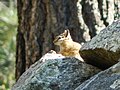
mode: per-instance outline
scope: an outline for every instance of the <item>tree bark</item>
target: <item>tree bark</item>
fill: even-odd
[[[18,21],[19,25],[18,26],[17,43],[16,62],[16,80],[18,80],[18,79],[23,72],[27,69],[35,62],[44,54],[50,50],[52,49],[57,51],[59,47],[54,46],[53,41],[56,35],[60,34],[61,33],[66,29],[70,29],[71,37],[72,35],[73,40],[79,42],[79,43],[88,41],[97,34],[101,30],[110,23],[115,19],[115,14],[116,16],[119,14],[118,9],[114,9],[116,1],[115,0],[109,1],[111,0],[17,0],[18,16]],[[110,7],[111,5],[112,3],[112,7]]]

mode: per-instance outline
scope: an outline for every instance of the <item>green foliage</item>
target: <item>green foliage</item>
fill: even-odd
[[[15,65],[15,50],[16,36],[17,20],[17,12],[15,6],[11,2],[9,6],[7,6],[2,2],[0,2],[0,90],[10,90],[10,88],[13,84],[15,81],[14,77]],[[10,0],[8,1],[13,2],[14,1]]]

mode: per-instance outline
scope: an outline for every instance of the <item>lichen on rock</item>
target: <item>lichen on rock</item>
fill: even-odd
[[[98,67],[102,69],[106,69],[113,65],[117,63],[119,58],[120,58],[120,53],[119,55],[120,51],[120,20],[116,20],[118,21],[115,21],[110,25],[104,29],[97,35],[91,39],[92,40],[88,42],[83,45],[80,51],[81,55],[82,58],[88,63]]]
[[[48,53],[42,57],[39,61],[34,64],[21,76],[17,82],[13,87],[12,90],[73,90],[83,82],[92,76],[100,71],[102,71],[101,70],[91,65],[86,64],[75,58],[69,57],[65,57],[59,54],[54,54]]]

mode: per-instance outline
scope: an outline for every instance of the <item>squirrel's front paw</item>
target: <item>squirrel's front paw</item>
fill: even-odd
[[[52,50],[51,50],[47,53],[56,54],[57,54],[56,51]]]

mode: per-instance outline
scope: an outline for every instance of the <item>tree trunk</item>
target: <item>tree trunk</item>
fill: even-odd
[[[56,46],[53,45],[53,40],[55,36],[61,33],[66,29],[70,29],[71,37],[72,35],[73,40],[79,42],[79,43],[88,41],[97,34],[101,30],[110,23],[116,18],[118,18],[119,14],[118,9],[115,8],[119,6],[117,2],[118,1],[119,3],[119,0],[17,0],[18,10],[18,21],[19,25],[18,26],[17,43],[16,62],[16,79],[18,79],[23,72],[27,69],[35,62],[44,54],[50,50],[52,49],[54,50],[58,50]]]

